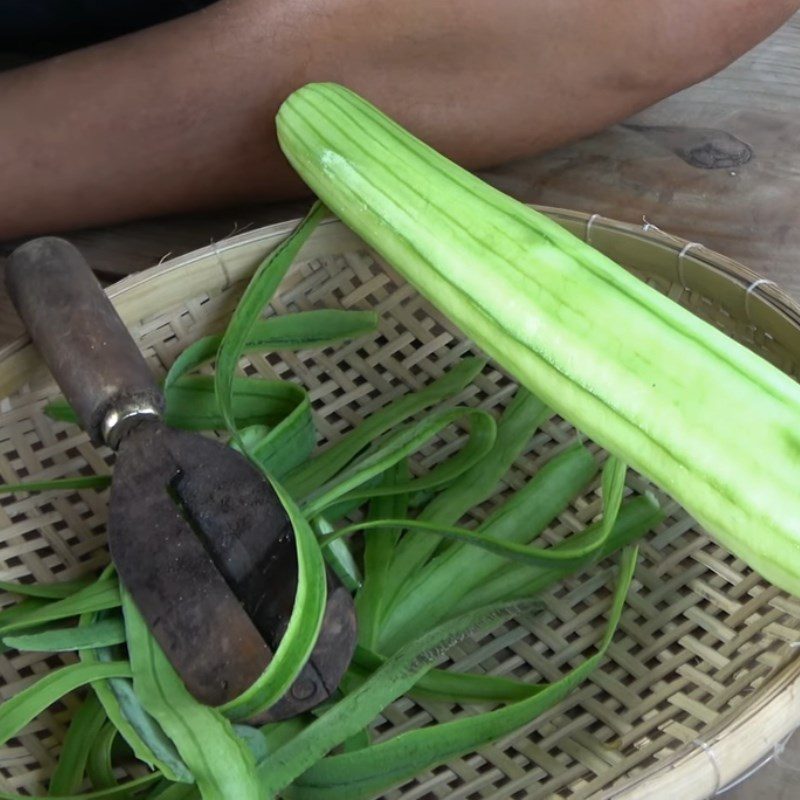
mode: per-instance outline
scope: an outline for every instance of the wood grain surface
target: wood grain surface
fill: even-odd
[[[701,243],[743,263],[800,297],[800,34],[800,14],[769,39],[717,76],[659,103],[626,122],[589,139],[542,156],[488,170],[481,174],[501,189],[524,200],[600,214],[634,223],[645,219],[664,230]]]
[[[632,222],[648,222],[664,230],[704,244],[746,264],[800,299],[800,14],[770,38],[717,76],[674,96],[599,135],[545,155],[499,166],[481,173],[488,181],[521,200],[580,210]],[[220,213],[142,222],[70,235],[106,279],[153,265],[170,253],[174,255],[220,240],[238,230],[300,216],[306,203],[249,207]],[[728,800],[796,800],[800,795],[800,734],[796,735],[780,759],[723,796]],[[0,344],[18,334],[20,328],[6,297],[0,293]],[[0,272],[3,254],[10,252],[14,243],[0,245]]]

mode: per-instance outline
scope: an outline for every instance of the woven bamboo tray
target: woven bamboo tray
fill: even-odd
[[[706,536],[677,505],[661,495],[670,516],[643,544],[633,589],[616,639],[602,667],[563,703],[516,734],[386,793],[393,800],[420,798],[608,798],[689,800],[711,797],[765,756],[800,722],[800,657],[792,646],[800,637],[800,601],[783,594]],[[359,239],[334,220],[318,228],[272,304],[273,314],[316,307],[375,308],[381,317],[377,335],[325,351],[253,358],[247,367],[250,372],[299,380],[310,390],[323,446],[397,395],[424,385],[473,348],[454,327],[373,256]],[[800,308],[776,287],[733,261],[657,231],[566,211],[544,209],[548,214],[665,293],[796,377],[800,363]],[[108,290],[155,370],[162,372],[185,346],[202,335],[222,328],[255,264],[292,229],[291,222],[249,232],[127,278]],[[557,679],[591,652],[601,634],[614,572],[610,562],[565,583],[546,597],[546,611],[529,620],[504,625],[479,641],[466,641],[450,653],[455,668],[510,674],[532,681]],[[6,496],[0,499],[0,574],[5,579],[65,580],[97,569],[105,563],[106,494],[89,491]],[[52,422],[42,414],[42,402],[58,392],[32,348],[22,339],[0,352],[0,481],[109,471],[109,453],[95,450],[77,427]],[[43,794],[78,696],[71,696],[42,715],[0,753],[0,789]],[[554,417],[532,441],[496,499],[520,486],[543,461],[575,438],[573,428]],[[377,738],[464,713],[464,708],[399,700],[376,723]],[[10,653],[0,656],[0,696],[7,697],[71,657]],[[460,400],[500,411],[515,389],[508,376],[490,366]],[[582,528],[600,509],[595,485],[543,537],[549,542]],[[454,429],[420,456],[425,469],[456,447],[460,434]],[[633,474],[628,480],[632,491],[644,491],[647,482]],[[743,433],[758,447],[758,419]],[[491,504],[475,513],[480,520]]]

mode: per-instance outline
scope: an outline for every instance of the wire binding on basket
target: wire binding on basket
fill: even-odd
[[[232,229],[229,233],[225,238],[231,238],[247,231],[254,227],[254,222],[249,222],[241,226],[240,227],[238,221],[234,221],[234,225]]]
[[[218,246],[217,242],[211,239],[211,244],[212,250],[216,258],[225,279],[225,283],[221,290],[224,291],[231,287],[232,283],[229,272]]]
[[[643,232],[655,231],[663,235],[667,235],[663,230],[648,221],[645,215],[642,216],[643,228]]]
[[[597,213],[593,213],[589,218],[587,222],[584,238],[587,244],[591,244],[591,230],[594,223],[601,215]]]
[[[764,278],[759,278],[751,283],[748,287],[745,294],[745,313],[748,319],[752,321],[751,319],[749,302],[751,294],[754,293],[757,288],[762,285],[771,285],[777,287],[777,285],[774,281]]]
[[[788,744],[797,731],[800,730],[800,725],[787,735],[784,739],[777,743],[773,749],[774,757],[775,761],[783,768],[795,773],[800,773],[800,764],[794,764],[787,761],[782,757]]]
[[[708,757],[712,765],[715,776],[715,785],[710,797],[717,797],[720,791],[721,777],[720,765],[717,757],[712,748],[709,744],[700,738],[696,738],[691,743],[701,748]]]
[[[678,277],[682,287],[688,288],[688,286],[683,273],[684,259],[688,252],[694,247],[702,247],[703,245],[697,242],[687,242],[678,254],[678,260],[677,265]]]
[[[714,763],[717,776],[717,788],[711,797],[716,797],[738,786],[743,783],[773,761],[783,768],[796,773],[800,773],[800,766],[786,761],[782,757],[789,742],[800,727],[800,725],[787,734],[784,738],[775,744],[770,752],[766,755],[751,768],[723,787],[719,788],[719,773],[718,764],[712,750],[706,745],[704,749],[709,755]],[[699,744],[704,744],[699,740],[695,740]]]

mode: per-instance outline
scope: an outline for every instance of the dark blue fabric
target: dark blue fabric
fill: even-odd
[[[108,39],[153,25],[198,9],[213,2],[213,0],[0,0],[0,49],[16,52],[37,52],[56,49],[66,49]]]

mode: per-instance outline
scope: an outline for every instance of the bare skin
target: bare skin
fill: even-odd
[[[257,200],[279,200],[302,196],[305,190],[279,151],[273,123],[279,104],[294,89],[310,81],[336,81],[356,90],[433,145],[470,169],[542,151],[593,133],[719,70],[770,34],[800,7],[800,0],[495,0],[223,0],[205,10],[138,33],[0,75],[0,239]]]

